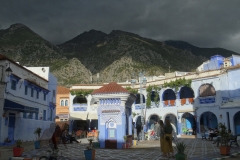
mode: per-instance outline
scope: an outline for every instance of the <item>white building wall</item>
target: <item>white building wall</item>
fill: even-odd
[[[26,67],[21,66],[16,63],[10,62],[10,68],[12,69],[14,75],[20,78],[16,86],[16,90],[11,89],[11,81],[10,76],[6,76],[5,71],[9,64],[8,60],[0,61],[0,65],[4,66],[2,71],[4,71],[2,81],[7,83],[4,87],[2,87],[0,92],[5,94],[3,95],[0,94],[0,114],[1,112],[0,125],[1,130],[0,137],[0,142],[3,142],[8,136],[8,126],[9,120],[8,113],[15,113],[14,140],[20,139],[24,141],[31,141],[35,139],[34,131],[38,127],[42,127],[43,131],[48,128],[52,122],[47,120],[45,122],[42,118],[43,110],[47,110],[49,107],[48,101],[48,97],[49,93],[47,94],[45,102],[43,92],[39,92],[39,98],[36,97],[36,91],[34,88],[34,95],[35,96],[31,97],[31,91],[28,87],[28,93],[29,94],[25,95],[25,89],[24,80],[32,81],[43,88],[48,90],[49,86],[48,85],[48,81],[46,80],[44,75],[40,75],[44,77],[40,77],[35,73],[33,71],[29,71]],[[35,108],[39,108],[38,119],[35,119],[35,114],[33,114],[32,120],[27,117],[23,119],[23,113],[12,110],[5,111],[6,115],[4,118],[2,115],[3,113],[4,101],[6,99],[22,105]],[[55,78],[50,77],[51,81],[57,82]],[[57,85],[55,82],[55,89]],[[50,89],[53,87],[51,85]]]

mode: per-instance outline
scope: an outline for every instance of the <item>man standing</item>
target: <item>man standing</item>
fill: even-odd
[[[155,123],[154,129],[156,138],[157,140],[160,136],[160,126],[158,122],[155,122]]]

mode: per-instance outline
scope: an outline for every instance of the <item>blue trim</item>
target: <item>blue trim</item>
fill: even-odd
[[[12,74],[10,76],[10,80],[11,82],[13,78],[14,79],[17,81],[18,84],[18,82],[21,78],[18,77]]]
[[[11,101],[7,99],[5,99],[4,108],[2,109],[7,110],[15,110],[21,112],[36,113],[40,112],[39,111],[39,108],[30,107],[19,104],[15,102]]]
[[[49,108],[52,110],[54,110],[56,106],[54,103],[50,102],[49,103]]]
[[[47,93],[51,92],[41,87],[35,85],[25,80],[24,81],[24,85],[30,87],[30,88],[34,88],[35,90],[39,92],[43,91],[44,94],[49,94]]]

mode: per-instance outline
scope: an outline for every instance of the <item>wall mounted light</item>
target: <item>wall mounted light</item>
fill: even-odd
[[[10,69],[10,64],[9,62],[8,67],[5,71],[8,77],[9,76],[13,73],[11,72],[13,72],[11,68]]]
[[[221,113],[220,118],[222,118],[222,114]]]

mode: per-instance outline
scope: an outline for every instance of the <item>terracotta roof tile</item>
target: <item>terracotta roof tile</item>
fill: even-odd
[[[103,87],[100,88],[92,92],[92,94],[105,94],[120,93],[129,93],[129,91],[116,83],[117,82],[112,82],[108,84],[103,86]]]
[[[70,89],[62,86],[57,86],[57,94],[68,94],[70,91]]]

